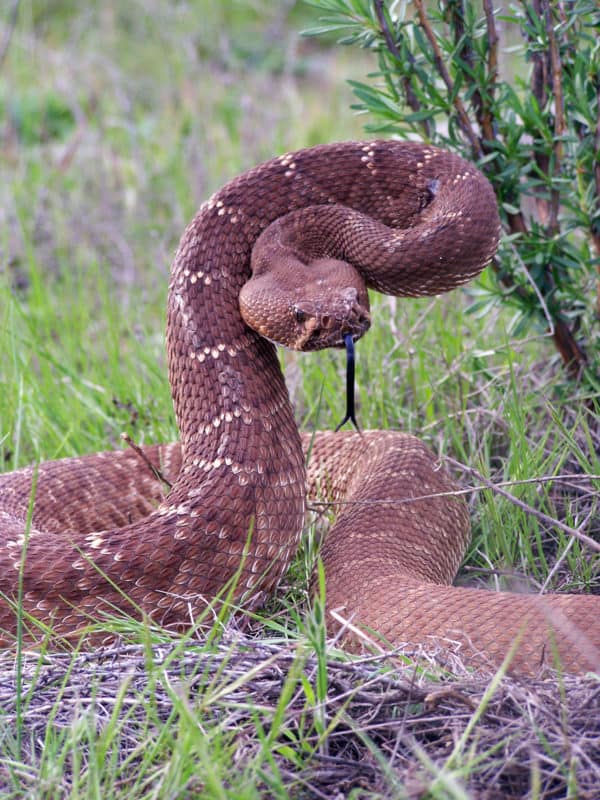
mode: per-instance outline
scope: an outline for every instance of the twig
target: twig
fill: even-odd
[[[399,50],[388,24],[383,0],[375,0],[374,6],[376,15],[387,47],[389,51],[395,59],[402,63],[404,59],[402,54]],[[415,94],[408,76],[402,77],[402,84],[407,103],[413,112],[421,111],[422,106]],[[425,134],[428,138],[431,133],[430,121],[426,119],[420,121]],[[414,65],[415,59],[412,53],[408,50],[407,57],[410,64]]]
[[[389,28],[385,14],[385,9],[383,0],[375,0],[375,12],[383,35],[389,50],[398,60],[402,61],[402,56],[397,46]]]
[[[596,97],[597,109],[596,128],[594,138],[593,169],[595,188],[595,203],[600,206],[600,77],[597,86]],[[596,220],[595,225],[592,223],[592,240],[594,244],[597,256],[600,256],[600,221]],[[597,282],[597,304],[596,313],[600,319],[600,262],[597,268],[598,275]]]
[[[0,48],[0,68],[2,65],[7,55],[11,39],[17,23],[20,0],[14,0],[8,21],[6,33],[1,47]]]
[[[454,42],[457,57],[463,60],[468,67],[464,72],[464,79],[473,89],[471,98],[477,120],[483,131],[482,123],[484,112],[484,105],[480,87],[475,78],[474,71],[475,60],[471,36],[465,33],[465,15],[464,0],[453,0],[447,4],[452,20],[451,25],[454,30]]]
[[[531,583],[538,589],[540,585],[539,582],[533,580],[530,576],[526,576],[521,572],[517,570],[512,570],[489,567],[479,566],[463,565],[460,572],[473,573],[480,575],[497,578],[502,577],[508,578],[522,582],[526,580]],[[573,542],[575,540],[570,538],[569,542]]]
[[[588,358],[586,352],[578,343],[569,324],[564,319],[558,318],[555,321],[555,331],[553,337],[557,348],[560,354],[567,372],[572,379],[579,380],[588,364]]]
[[[552,581],[554,576],[562,566],[574,544],[576,538],[570,537],[567,544],[560,556],[555,562],[549,571],[539,593],[541,594],[545,594]],[[587,518],[582,524],[581,528],[587,521]]]
[[[551,582],[553,577],[560,568],[566,559],[569,552],[574,544],[575,538],[571,537],[568,542],[567,545],[549,572],[540,590],[540,594],[544,593]],[[577,528],[577,530],[583,530],[594,514],[596,510],[595,503],[593,502],[592,507],[586,517]]]
[[[548,324],[548,332],[552,337],[570,377],[576,380],[581,377],[582,370],[588,365],[588,359],[586,353],[578,344],[568,323],[558,316],[552,314],[539,287],[532,277],[529,271],[520,256],[517,248],[513,242],[512,249],[517,261],[531,286]],[[526,297],[526,290],[521,286],[515,283],[511,277],[503,276],[502,283],[521,297]],[[492,268],[498,270],[497,262],[495,258],[492,262]]]
[[[119,437],[124,440],[141,459],[150,470],[156,479],[160,481],[170,489],[172,488],[172,484],[166,478],[159,469],[159,468],[154,465],[143,451],[131,438],[125,431]]]
[[[464,80],[473,88],[471,99],[479,126],[482,134],[489,140],[493,140],[493,133],[489,108],[489,103],[485,102],[481,83],[476,79],[474,70],[476,59],[473,48],[473,42],[471,34],[465,32],[465,10],[463,0],[455,0],[447,5],[451,10],[452,19],[454,30],[454,41],[457,56],[463,60],[469,69],[463,70]],[[491,16],[492,29],[495,35],[494,19],[492,9]],[[489,31],[490,19],[486,18]]]
[[[545,107],[547,99],[547,93],[546,66],[544,58],[544,53],[534,49],[531,53],[531,57],[533,65],[531,80],[532,88],[533,93],[541,109]],[[541,0],[533,0],[532,6],[535,13],[539,17],[541,17]],[[529,18],[530,25],[535,28],[535,21],[528,13],[527,7],[524,11]],[[529,42],[533,40],[528,36]]]
[[[474,468],[448,457],[446,460],[454,466],[475,476],[486,488],[490,489],[537,519],[558,528],[569,535],[584,543],[591,548],[600,552],[600,543],[596,542],[593,538],[584,534],[579,530],[566,525],[558,520],[534,508],[503,489],[500,484],[495,484],[486,478]]]
[[[484,0],[483,5],[486,20],[486,24],[488,36],[488,53],[487,60],[488,86],[487,90],[488,100],[482,115],[481,124],[483,135],[487,141],[491,141],[495,139],[493,117],[490,108],[493,103],[498,75],[498,45],[499,39],[495,22],[494,8],[491,0]]]
[[[512,243],[511,248],[516,261],[521,268],[533,290],[547,322],[550,335],[555,336],[555,321],[552,316],[543,295],[528,269],[526,265],[521,257],[517,247]]]
[[[566,129],[562,81],[562,68],[559,50],[554,31],[552,13],[548,0],[543,0],[543,12],[550,53],[551,73],[551,83],[554,102],[554,127],[553,146],[554,158],[553,171],[554,175],[559,175],[563,152],[563,145],[562,138]],[[560,204],[560,192],[555,188],[551,189],[550,217],[548,224],[548,230],[549,236],[554,236],[559,230],[558,216]]]
[[[550,64],[546,63],[542,54],[536,56],[537,60],[532,79],[534,83],[534,92],[541,110],[545,107],[550,90],[554,101],[553,165],[546,154],[536,153],[535,159],[540,170],[550,179],[550,171],[555,176],[559,174],[563,153],[562,137],[566,129],[562,79],[562,67],[559,49],[554,31],[552,11],[549,0],[535,0],[534,9],[544,23],[548,44]],[[571,379],[578,380],[588,362],[586,353],[578,343],[568,322],[555,314],[553,338]],[[550,200],[538,198],[536,202],[541,222],[545,225],[547,237],[551,238],[557,235],[559,231],[560,191],[553,186],[550,193]],[[554,283],[553,264],[548,262],[545,266],[545,272],[552,291]]]
[[[537,102],[539,108],[542,112],[546,109],[549,99],[548,93],[551,83],[548,73],[548,65],[545,51],[534,48],[530,51],[533,68],[531,74],[531,91]],[[548,176],[550,168],[550,160],[546,150],[533,148],[533,159],[541,175]],[[529,13],[527,6],[525,12],[529,17],[531,29],[535,30],[539,21],[544,18],[543,0],[533,0],[531,8],[534,13]],[[536,200],[536,206],[541,223],[546,227],[550,216],[548,199],[539,195],[540,188]],[[534,42],[534,36],[528,33],[527,37],[530,44]]]
[[[383,499],[337,501],[323,501],[315,500],[311,501],[310,507],[328,507],[332,508],[356,505],[383,505],[387,506],[411,504],[419,501],[445,497],[458,497],[487,490],[492,490],[537,518],[560,529],[569,535],[578,539],[594,550],[600,552],[600,543],[583,533],[578,529],[571,528],[558,520],[537,510],[505,491],[502,487],[544,483],[560,480],[600,480],[600,474],[581,475],[571,474],[552,476],[542,476],[534,478],[499,482],[495,483],[487,479],[476,470],[447,456],[445,460],[462,471],[472,474],[480,481],[479,485],[443,492],[437,492],[414,496],[394,499]]]
[[[468,115],[458,94],[455,89],[452,79],[447,69],[438,43],[434,33],[429,23],[425,9],[423,4],[423,0],[413,0],[417,10],[419,21],[432,48],[434,56],[434,60],[438,71],[447,88],[449,97],[454,97],[453,102],[457,113],[459,125],[470,143],[476,158],[481,158],[483,154],[480,142],[471,125]]]
[[[499,487],[509,487],[536,484],[541,484],[558,481],[575,481],[600,480],[600,474],[588,474],[566,473],[553,476],[541,476],[533,478],[508,480],[495,483],[489,482],[456,490],[419,495],[408,498],[377,500],[351,501],[313,501],[314,505],[322,506],[353,505],[380,503],[389,505],[394,504],[405,504],[415,502],[420,500],[441,497],[459,496]],[[444,458],[463,471],[476,472],[469,467],[449,457]]]

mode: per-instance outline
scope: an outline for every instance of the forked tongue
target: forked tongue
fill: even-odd
[[[355,358],[354,343],[352,334],[348,333],[343,336],[345,342],[347,359],[346,388],[346,412],[344,418],[335,429],[336,433],[347,421],[351,421],[355,428],[360,434],[360,430],[355,415]]]

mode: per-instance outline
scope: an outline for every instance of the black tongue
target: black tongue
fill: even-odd
[[[343,419],[335,429],[336,433],[347,421],[351,421],[355,428],[360,434],[360,430],[355,415],[355,357],[354,342],[351,334],[349,333],[344,335],[344,340],[346,348],[347,360],[346,389],[346,413]]]

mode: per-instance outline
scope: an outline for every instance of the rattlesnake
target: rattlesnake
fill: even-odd
[[[0,628],[8,645],[17,627],[14,606],[25,543],[22,604],[26,640],[40,640],[49,624],[57,637],[74,638],[93,619],[122,610],[178,630],[189,626],[211,601],[231,589],[226,599],[239,606],[255,607],[272,591],[296,551],[305,513],[306,489],[305,451],[310,450],[308,485],[342,507],[322,549],[329,625],[354,647],[361,641],[360,629],[388,644],[457,649],[472,665],[498,664],[522,632],[512,664],[515,671],[532,672],[558,654],[565,669],[580,671],[600,664],[600,597],[567,595],[536,597],[450,587],[470,535],[466,507],[437,458],[414,436],[384,431],[321,433],[300,440],[272,340],[307,349],[340,344],[344,335],[359,336],[370,323],[365,286],[394,295],[438,294],[470,279],[490,261],[498,244],[499,222],[493,191],[481,173],[459,157],[423,144],[376,141],[323,145],[274,158],[231,181],[203,205],[183,235],[172,267],[168,303],[167,343],[170,381],[182,445],[147,446],[146,453],[174,484],[165,497],[159,482],[131,450],[62,460],[0,476]],[[25,536],[28,503],[37,478],[32,526]]]

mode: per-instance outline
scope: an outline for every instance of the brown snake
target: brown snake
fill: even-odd
[[[365,286],[394,295],[438,294],[467,281],[488,264],[497,246],[499,223],[494,195],[483,175],[459,157],[421,144],[377,141],[319,146],[275,158],[231,181],[202,206],[182,237],[172,268],[168,305],[167,343],[170,379],[182,445],[147,446],[146,453],[174,484],[168,494],[133,452],[121,451],[45,463],[39,467],[33,519],[26,543],[23,577],[23,621],[27,640],[41,640],[49,624],[57,637],[74,638],[93,620],[118,610],[145,615],[170,629],[184,629],[238,575],[232,600],[249,608],[258,605],[276,585],[296,550],[304,519],[307,477],[303,450],[272,340],[307,349],[340,344],[343,334],[361,335],[370,322]],[[600,665],[600,597],[567,595],[533,596],[450,587],[469,539],[466,505],[450,493],[456,488],[434,456],[414,436],[374,430],[364,433],[318,433],[310,441],[308,489],[340,504],[340,510],[322,548],[331,631],[345,618],[354,626],[376,632],[388,644],[457,649],[472,665],[498,665],[517,638],[512,670],[530,673],[558,658],[569,672]],[[0,476],[0,624],[5,645],[13,641],[16,619],[14,608],[34,469],[30,468]]]

